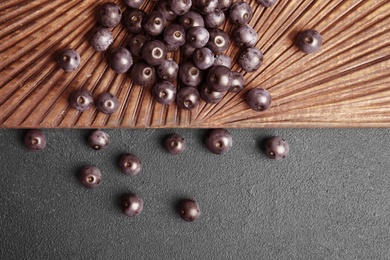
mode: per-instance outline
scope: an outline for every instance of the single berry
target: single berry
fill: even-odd
[[[179,16],[183,15],[189,11],[192,6],[192,0],[172,0],[170,1],[171,5],[171,8],[172,12]]]
[[[149,64],[153,66],[155,66],[159,65],[164,61],[166,57],[167,51],[166,47],[164,43],[158,40],[151,40],[149,41],[148,41],[144,44],[141,52],[143,60]]]
[[[232,71],[232,77],[231,86],[229,90],[229,92],[237,93],[238,92],[242,90],[245,86],[245,81],[243,76],[241,73],[234,71]]]
[[[209,29],[209,33],[210,35],[209,40],[206,46],[214,53],[216,54],[225,52],[229,47],[230,43],[230,38],[228,34],[222,30],[217,28],[213,28],[215,29]]]
[[[198,90],[194,87],[189,86],[185,87],[181,87],[178,91],[176,97],[176,104],[177,104],[179,108],[186,110],[191,110],[195,108],[199,105],[200,96]]]
[[[244,71],[249,72],[253,72],[260,68],[263,62],[263,56],[262,52],[258,49],[254,47],[252,47],[244,50],[241,54],[238,59],[238,63],[239,65]]]
[[[91,107],[94,103],[93,97],[90,91],[85,89],[77,89],[72,92],[72,93],[69,100],[71,106],[72,106],[77,110],[82,112],[86,110]]]
[[[308,54],[314,53],[319,51],[322,45],[322,37],[320,33],[315,30],[309,29],[300,33],[297,39],[297,45],[300,50],[305,53]]]
[[[218,0],[194,0],[194,4],[197,10],[204,15],[205,15],[212,12],[218,8]]]
[[[207,82],[210,88],[215,91],[219,92],[223,92],[227,91],[231,88],[232,84],[232,73],[229,68],[228,68],[224,66],[214,66],[208,71],[207,78]]]
[[[143,10],[137,9],[130,9],[129,11],[124,13],[123,24],[126,29],[129,33],[135,34],[139,34],[143,31],[142,26],[142,22],[146,14]]]
[[[186,40],[186,36],[185,29],[179,24],[171,24],[165,28],[163,35],[164,41],[168,44],[173,46],[178,47],[182,46],[185,42]]]
[[[258,37],[257,33],[250,25],[246,24],[238,27],[233,31],[232,38],[233,38],[236,45],[240,47],[246,47],[244,48],[252,47],[257,43]]]
[[[115,3],[111,2],[107,2],[107,3],[102,4],[99,9],[98,16],[98,23],[104,27],[113,28],[119,24],[121,20],[122,16],[122,12],[119,6]]]
[[[172,11],[171,7],[170,0],[162,0],[158,1],[156,6],[155,7],[155,11],[157,11],[163,14],[167,21],[171,21],[175,19],[178,16]]]
[[[148,39],[145,35],[141,34],[137,34],[131,38],[127,44],[127,47],[130,51],[133,56],[140,57],[143,45],[148,41]]]
[[[110,136],[105,131],[99,130],[95,130],[91,132],[88,137],[88,145],[95,150],[98,150],[105,149],[109,146],[110,142]]]
[[[60,68],[61,68],[67,72],[71,72],[75,70],[79,67],[80,63],[80,56],[77,51],[74,50],[69,48],[65,48],[67,49],[62,50],[57,57],[57,62]]]
[[[124,0],[124,2],[128,7],[133,8],[137,8],[141,7],[145,0]]]
[[[95,103],[96,106],[99,111],[105,114],[113,114],[119,107],[119,102],[117,98],[117,97],[112,94],[107,92],[103,92],[96,98]]]
[[[203,27],[193,27],[189,29],[188,30],[186,36],[187,42],[192,46],[195,48],[200,48],[204,47],[208,43],[210,35],[207,29]]]
[[[132,194],[127,194],[121,197],[121,206],[123,213],[129,217],[133,217],[138,215],[142,212],[143,208],[143,199],[139,196],[136,194],[134,194],[130,193]]]
[[[96,50],[94,51],[106,51],[113,42],[113,37],[111,32],[110,29],[106,28],[99,28],[94,32],[93,36],[90,41],[91,46]]]
[[[162,62],[156,69],[158,77],[163,80],[168,81],[172,81],[177,78],[178,73],[179,69],[179,65],[173,60],[172,59],[168,59],[163,61]]]
[[[122,173],[126,174],[124,175],[134,176],[138,174],[141,170],[141,161],[137,156],[133,154],[127,153],[128,154],[123,154],[120,158],[118,166]]]
[[[153,85],[152,90],[152,94],[154,98],[157,102],[162,104],[164,105],[168,105],[174,102],[176,97],[176,88],[172,82],[168,81],[162,81]]]
[[[218,92],[211,89],[207,82],[204,82],[200,85],[199,90],[200,96],[204,102],[211,104],[215,104],[220,102],[224,96],[225,94],[225,92]]]
[[[193,62],[196,67],[202,70],[205,70],[209,68],[214,65],[214,62],[215,58],[213,52],[208,48],[204,47],[202,48],[196,49],[192,56],[193,58]]]
[[[273,6],[275,3],[276,5],[277,0],[256,0],[256,1],[259,5],[263,5],[262,6],[267,8]]]
[[[102,177],[101,172],[97,167],[93,166],[84,166],[80,171],[79,175],[79,179],[80,181],[85,187],[90,188],[96,188],[101,182]]]
[[[266,90],[261,88],[254,88],[247,93],[246,98],[246,102],[252,110],[261,112],[266,110],[270,108],[272,100],[270,93]]]
[[[204,20],[202,15],[197,12],[193,11],[190,11],[185,14],[179,17],[177,21],[177,23],[183,27],[186,31],[191,28],[194,27],[204,27]]]
[[[179,213],[182,219],[188,222],[192,222],[198,219],[199,218],[201,213],[199,205],[195,200],[191,199],[184,199],[181,201],[180,202],[178,207]]]
[[[248,3],[242,1],[238,1],[238,2],[233,3],[230,8],[229,15],[231,22],[237,25],[242,25],[248,23],[252,17],[253,13],[252,9]]]
[[[165,148],[169,153],[174,155],[181,154],[186,151],[186,142],[184,138],[180,135],[176,134],[172,134],[168,136],[167,136],[164,141],[164,146]]]
[[[231,149],[233,142],[232,137],[228,130],[221,128],[217,129],[215,129],[210,131],[207,135],[205,141],[206,146],[209,150],[210,151],[215,154],[223,154],[227,152]]]
[[[130,77],[132,80],[134,84],[141,86],[149,86],[154,84],[156,77],[156,73],[155,68],[151,65],[147,64],[143,62],[137,62],[131,67],[130,72]]]
[[[24,137],[24,142],[28,150],[29,149],[31,151],[39,151],[43,150],[46,146],[46,141],[47,143],[46,137],[43,131],[38,129],[32,129],[27,131]]]
[[[219,9],[215,9],[215,10],[209,13],[204,16],[205,27],[210,28],[217,28],[224,24],[225,22],[225,15],[223,11]]]
[[[133,63],[133,58],[130,52],[130,51],[123,47],[119,47],[112,50],[109,57],[109,66],[118,74],[127,72],[132,65]]]
[[[200,84],[203,78],[203,71],[199,69],[195,66],[193,62],[188,61],[183,63],[182,63],[179,68],[179,78],[182,83],[188,86],[196,87]]]
[[[166,27],[167,21],[163,14],[159,12],[155,11],[153,11],[145,15],[144,19],[142,21],[142,27],[146,33],[152,36],[156,36],[162,33]]]
[[[288,155],[289,151],[289,146],[286,140],[281,137],[277,136],[267,138],[265,142],[265,152],[268,157],[272,159],[278,160],[282,160],[283,159]]]

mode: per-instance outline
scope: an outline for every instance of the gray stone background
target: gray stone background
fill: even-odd
[[[389,129],[229,129],[233,137],[233,149],[223,156],[210,154],[202,142],[208,129],[120,129],[108,129],[111,139],[110,147],[103,151],[95,151],[87,146],[86,140],[90,130],[73,129],[45,130],[48,141],[46,149],[36,153],[27,151],[23,144],[24,130],[1,129],[0,133],[1,161],[0,201],[0,259],[249,259],[390,259],[389,199],[390,191]],[[290,154],[284,162],[267,159],[260,148],[263,140],[272,135],[282,135],[290,143]],[[144,200],[144,212],[135,218],[125,217],[118,205],[119,196],[129,191],[138,193]],[[178,200],[188,197],[195,198],[201,206],[202,214],[198,222],[188,223],[181,220],[175,209]],[[102,184],[95,190],[86,189],[77,180],[77,171],[86,164],[93,164],[101,169],[103,176]],[[119,156],[126,152],[132,152],[141,158],[143,165],[141,173],[134,177],[122,175],[116,166]],[[187,139],[188,149],[184,154],[176,156],[169,155],[162,146],[163,138],[170,133],[180,133]]]

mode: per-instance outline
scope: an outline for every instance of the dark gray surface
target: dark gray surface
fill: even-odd
[[[207,151],[202,142],[207,130],[106,130],[111,136],[112,143],[107,151],[93,151],[85,142],[90,130],[45,130],[49,144],[44,151],[36,153],[26,151],[22,141],[25,130],[0,130],[1,161],[0,208],[0,259],[335,259],[390,259],[389,198],[390,187],[389,130],[382,129],[229,129],[233,136],[233,149],[223,156],[215,155]],[[266,158],[259,147],[264,138],[273,135],[281,135],[290,142],[290,155],[285,161],[274,161]],[[137,218],[127,218],[118,208],[118,198],[127,191],[136,192],[144,198],[144,211]],[[178,200],[185,197],[193,197],[200,203],[202,214],[198,222],[186,223],[180,219],[175,209]],[[97,189],[89,190],[80,185],[76,177],[78,169],[87,163],[100,167],[104,179]],[[133,152],[141,158],[144,167],[138,176],[130,177],[121,174],[116,166],[120,153]],[[188,151],[184,154],[174,157],[163,150],[162,141],[165,135],[173,132],[182,134],[188,142]]]

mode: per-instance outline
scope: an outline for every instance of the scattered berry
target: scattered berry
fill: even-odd
[[[231,149],[233,142],[232,137],[228,130],[221,128],[217,129],[215,129],[210,131],[207,135],[205,141],[206,146],[212,153],[219,154],[223,154],[227,152]]]
[[[201,213],[199,205],[195,200],[191,199],[185,199],[179,202],[179,213],[182,219],[188,222],[192,222],[198,219]]]
[[[123,213],[129,217],[133,217],[138,215],[142,212],[143,208],[143,199],[136,194],[125,194],[121,199],[121,206]]]
[[[100,171],[97,167],[93,166],[85,166],[80,170],[79,179],[80,181],[85,187],[90,188],[95,188],[100,184],[102,176]]]
[[[275,136],[267,139],[266,138],[265,145],[265,152],[268,157],[272,159],[278,160],[282,160],[283,159],[288,155],[289,151],[289,146],[286,140],[281,137],[277,136]]]
[[[95,130],[91,132],[88,138],[88,145],[92,148],[96,150],[106,149],[109,146],[110,142],[110,136],[105,132],[101,130]]]
[[[39,151],[43,150],[46,146],[46,141],[47,143],[46,137],[43,131],[38,129],[32,129],[27,131],[24,137],[24,142],[28,150],[29,149],[31,151]]]
[[[138,174],[141,170],[141,161],[137,156],[133,154],[128,153],[122,155],[119,162],[119,167],[122,173],[126,174],[124,175],[134,176]]]

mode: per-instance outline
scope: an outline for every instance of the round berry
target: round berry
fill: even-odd
[[[158,1],[156,7],[155,6],[155,11],[157,11],[163,14],[167,21],[171,21],[175,19],[178,16],[172,11],[170,1],[168,0],[162,0]]]
[[[125,12],[123,22],[124,27],[125,27],[128,32],[134,34],[138,34],[142,32],[143,31],[142,26],[142,22],[146,14],[143,10],[137,9],[131,9],[127,12]]]
[[[201,48],[205,46],[208,43],[210,35],[207,29],[203,27],[192,27],[187,31],[186,38],[188,43],[195,48]]]
[[[58,66],[67,72],[71,72],[75,70],[79,67],[80,63],[80,56],[77,51],[74,50],[69,48],[65,48],[67,49],[62,50],[57,57],[57,60]]]
[[[178,209],[179,209],[179,213],[182,219],[188,222],[192,222],[198,219],[199,218],[201,213],[199,205],[195,200],[191,199],[182,199],[184,200],[180,201]]]
[[[81,112],[82,112],[86,110],[91,107],[94,103],[93,97],[90,91],[89,91],[85,89],[77,89],[72,92],[72,93],[69,100],[71,106],[72,106],[77,110]]]
[[[143,45],[148,41],[148,39],[145,35],[141,34],[137,34],[130,39],[127,45],[127,48],[130,50],[131,54],[137,57],[140,57]]]
[[[277,136],[267,138],[265,142],[265,152],[268,157],[272,159],[278,160],[282,160],[283,159],[288,155],[289,151],[289,146],[286,140],[281,137]]]
[[[157,102],[162,104],[164,105],[168,105],[174,102],[176,97],[176,88],[172,82],[168,81],[162,81],[155,84],[154,85],[152,89],[152,94],[154,98]]]
[[[221,101],[225,94],[225,92],[218,92],[211,89],[207,82],[205,82],[200,85],[199,90],[200,96],[206,103],[213,104],[219,103]]]
[[[191,110],[195,108],[199,105],[199,100],[200,98],[198,90],[194,87],[186,86],[188,87],[182,87],[178,90],[176,98],[176,104],[177,104],[179,108],[186,110]]]
[[[190,11],[183,15],[178,18],[177,23],[182,26],[185,30],[187,30],[193,27],[204,27],[204,20],[202,15],[194,11]]]
[[[118,74],[127,72],[132,65],[133,63],[133,59],[131,54],[130,51],[123,47],[119,47],[112,50],[109,57],[109,66]]]
[[[105,27],[112,28],[113,28],[120,23],[122,16],[122,12],[119,6],[115,3],[111,2],[107,2],[107,3],[102,4],[99,9],[98,16],[98,20],[99,24]]]
[[[147,64],[143,62],[137,62],[131,67],[130,72],[130,78],[132,79],[133,83],[138,85],[141,86],[150,86],[154,84],[156,77],[156,73],[155,68],[151,65]]]
[[[142,212],[143,208],[143,199],[139,196],[136,194],[134,194],[130,193],[132,194],[127,194],[121,197],[121,206],[123,213],[129,217],[133,217],[138,215]]]
[[[104,92],[99,95],[96,100],[95,103],[96,106],[99,111],[105,114],[113,114],[119,107],[119,102],[117,98],[117,97],[110,93],[106,92]]]
[[[179,65],[173,60],[172,59],[168,59],[168,60],[161,61],[163,62],[157,67],[157,74],[160,79],[167,81],[172,81],[177,78],[178,73],[179,69]]]
[[[193,62],[188,61],[183,63],[182,63],[179,68],[179,78],[182,83],[188,86],[196,87],[200,84],[203,78],[203,71],[199,69],[195,66]]]
[[[102,177],[101,172],[97,167],[93,166],[84,166],[80,171],[79,175],[79,179],[80,181],[85,187],[90,188],[96,188],[101,182]]]
[[[275,3],[276,5],[277,0],[256,0],[256,1],[259,5],[263,5],[262,6],[267,8],[273,6]]]
[[[230,38],[228,34],[222,30],[217,28],[213,29],[209,30],[210,35],[209,40],[206,46],[214,53],[220,53],[224,52],[229,48],[230,42]]]
[[[214,60],[215,58],[213,52],[208,48],[204,47],[202,48],[196,49],[192,56],[193,58],[193,62],[196,67],[202,70],[205,70],[209,68],[214,65]]]
[[[249,72],[253,72],[260,68],[263,62],[263,56],[262,52],[258,49],[254,47],[252,47],[244,50],[239,57],[238,60],[239,65],[244,71]]]
[[[127,153],[128,154],[123,154],[120,158],[118,166],[122,173],[126,174],[124,175],[134,176],[138,174],[141,170],[141,161],[137,156],[133,154]]]
[[[223,154],[227,152],[231,149],[233,143],[231,134],[230,134],[228,130],[221,128],[217,129],[215,129],[210,131],[207,135],[205,141],[206,146],[209,150],[210,151],[215,154]]]
[[[24,142],[28,150],[29,149],[31,151],[39,151],[43,150],[46,146],[46,141],[47,143],[46,137],[43,131],[38,129],[32,129],[27,131],[24,137]]]
[[[94,51],[106,51],[113,42],[113,37],[111,32],[110,29],[106,28],[99,28],[94,32],[93,36],[90,41],[91,46],[96,50]]]
[[[147,34],[154,36],[161,34],[164,30],[166,26],[167,21],[166,19],[162,13],[155,11],[153,11],[145,15],[144,19],[142,21],[142,27]]]
[[[205,27],[210,28],[215,28],[219,27],[225,23],[225,16],[224,12],[219,9],[217,9],[209,13],[204,16]]]
[[[219,92],[223,92],[227,91],[231,88],[232,84],[232,74],[229,68],[228,68],[224,66],[213,66],[209,71],[207,75],[207,82],[210,88],[215,91]]]
[[[218,5],[218,0],[194,0],[194,4],[197,10],[204,15],[205,15],[212,12],[217,9]]]
[[[231,22],[237,25],[242,25],[248,23],[252,17],[253,13],[252,9],[248,3],[242,1],[238,1],[238,2],[233,3],[230,8],[229,15]]]
[[[250,25],[246,24],[238,27],[233,31],[232,38],[233,38],[236,45],[240,47],[244,47],[249,48],[247,47],[252,47],[257,43],[258,37],[257,33]]]
[[[300,33],[297,40],[297,44],[300,50],[305,53],[308,54],[314,53],[319,51],[322,45],[322,37],[320,33],[315,30],[309,29]]]
[[[88,145],[95,150],[98,150],[105,149],[109,146],[110,142],[110,136],[105,131],[99,130],[95,130],[91,132],[88,137]]]
[[[171,24],[165,28],[163,35],[164,41],[168,44],[173,46],[178,47],[182,46],[185,42],[186,40],[186,36],[185,29],[179,24]]]
[[[270,108],[272,100],[270,93],[266,90],[261,88],[254,88],[247,93],[246,98],[246,102],[252,110],[261,112],[266,110]]]
[[[124,2],[128,7],[133,8],[137,8],[141,7],[145,0],[124,0]]]
[[[166,57],[167,51],[166,47],[164,43],[158,40],[150,40],[152,41],[148,41],[144,44],[141,52],[143,60],[149,64],[153,66],[155,66],[159,65],[164,61]]]
[[[242,90],[245,86],[245,81],[243,76],[241,73],[234,71],[232,71],[232,77],[231,86],[229,90],[229,92],[237,93],[238,92]]]
[[[189,11],[192,6],[192,0],[171,0],[171,8],[172,12],[179,16],[183,15]]]
[[[184,138],[180,135],[176,134],[172,134],[168,136],[167,136],[164,141],[164,146],[167,151],[171,154],[175,155],[182,154],[186,149],[186,142]]]

